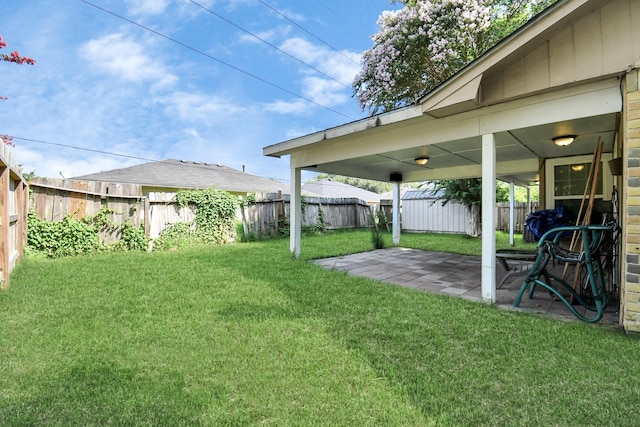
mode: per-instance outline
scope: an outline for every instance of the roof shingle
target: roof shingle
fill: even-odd
[[[225,191],[245,193],[256,192],[278,192],[289,193],[289,186],[273,180],[254,175],[221,165],[209,163],[202,163],[172,159],[168,159],[129,167],[74,177],[75,180],[82,180],[138,184],[143,186],[182,189],[197,189],[214,188]]]

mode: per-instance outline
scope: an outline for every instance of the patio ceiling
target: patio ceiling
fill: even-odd
[[[576,86],[559,93],[544,93],[505,103],[464,112],[446,117],[435,117],[423,112],[419,104],[384,115],[369,118],[264,148],[264,154],[274,156],[291,155],[291,166],[308,170],[391,182],[391,174],[401,174],[403,183],[438,179],[480,177],[482,173],[482,134],[495,135],[497,177],[503,180],[521,185],[529,185],[537,180],[542,159],[592,154],[599,139],[604,143],[604,152],[613,152],[621,106],[618,79],[612,78],[605,81]],[[555,145],[551,139],[563,135],[575,135],[576,139],[569,146],[561,147]],[[415,159],[422,156],[430,157],[428,163],[422,166],[416,164]]]
[[[430,179],[480,176],[482,158],[481,135],[411,148],[392,150],[382,153],[355,157],[338,161],[319,164],[307,169],[320,172],[365,178],[379,179],[380,173],[387,177],[394,173],[399,173],[410,179],[423,176]],[[616,112],[598,116],[564,121],[496,133],[496,156],[498,164],[524,164],[537,165],[538,159],[544,159],[592,154],[599,139],[604,143],[604,152],[612,152],[614,143],[618,118]],[[538,170],[537,166],[528,170],[512,170],[498,175],[500,179],[522,185],[529,185],[538,180]],[[551,139],[560,135],[577,135],[572,145],[564,147],[556,146]],[[416,164],[415,159],[422,156],[430,157],[428,163],[422,166]],[[535,162],[526,163],[522,160],[531,160]]]

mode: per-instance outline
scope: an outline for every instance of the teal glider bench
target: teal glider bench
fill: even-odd
[[[562,226],[547,231],[539,240],[534,261],[521,287],[514,303],[515,308],[519,306],[523,296],[528,291],[528,298],[533,298],[534,292],[538,286],[542,287],[565,305],[571,313],[581,320],[588,322],[598,322],[602,317],[607,301],[607,293],[605,287],[600,248],[607,234],[612,235],[616,230],[617,225],[613,223],[605,225]],[[580,295],[564,278],[552,273],[551,268],[556,262],[575,266],[575,268],[585,269],[583,285],[589,293],[589,298]],[[579,251],[566,249],[561,243],[565,235],[574,235],[580,238],[582,245]],[[576,306],[580,306],[586,309],[583,314],[576,310]]]

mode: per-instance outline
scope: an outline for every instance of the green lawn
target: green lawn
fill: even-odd
[[[615,330],[578,322],[568,322],[502,310],[492,306],[406,289],[321,269],[304,259],[371,249],[369,232],[355,232],[303,237],[303,260],[292,259],[286,239],[162,253],[117,253],[53,260],[27,258],[14,270],[10,289],[0,291],[0,426],[147,425],[395,426],[446,425],[561,425],[634,426],[638,424],[640,341]],[[413,236],[406,243],[428,242],[431,236]]]

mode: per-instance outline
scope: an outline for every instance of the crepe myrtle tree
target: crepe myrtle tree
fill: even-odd
[[[372,36],[374,47],[364,52],[362,58],[362,68],[354,80],[354,87],[360,106],[373,114],[393,109],[412,102],[452,75],[456,71],[479,54],[483,46],[480,40],[490,24],[490,9],[485,4],[486,0],[418,0],[405,5],[400,11],[383,11],[378,20],[380,31]]]
[[[556,0],[397,0],[391,2],[405,5],[400,11],[383,11],[378,20],[380,31],[372,36],[373,47],[362,54],[361,68],[353,81],[354,92],[362,109],[373,115],[411,104],[419,99],[487,50]],[[449,200],[456,200],[464,204],[470,211],[473,222],[468,229],[468,235],[478,236],[480,228],[479,208],[481,201],[481,179],[443,181],[441,188]]]
[[[391,3],[401,3],[405,6],[397,11],[383,11],[378,20],[379,32],[372,36],[374,46],[363,53],[360,72],[355,77],[353,87],[361,108],[375,114],[393,109],[412,103],[427,93],[506,36],[521,26],[533,16],[557,0],[398,0]]]
[[[0,62],[10,62],[18,64],[26,64],[33,65],[35,64],[35,60],[31,58],[21,55],[17,50],[8,54],[0,54]],[[11,146],[16,146],[13,142],[13,138],[8,135],[0,135],[0,140],[4,143]],[[3,39],[1,34],[0,37],[0,49],[4,48],[8,45]],[[0,96],[0,100],[6,100],[7,98]]]

